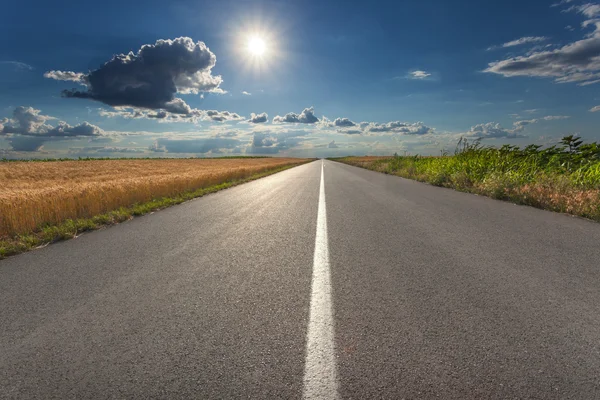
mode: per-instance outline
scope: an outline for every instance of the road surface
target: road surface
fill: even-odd
[[[329,161],[317,161],[246,184],[0,262],[0,397],[29,399],[147,398],[388,398],[501,398],[600,399],[600,224],[580,219],[430,186]]]

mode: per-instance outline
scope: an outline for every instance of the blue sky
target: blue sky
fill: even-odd
[[[600,104],[600,5],[585,1],[418,1],[379,2],[327,1],[280,2],[254,1],[89,2],[14,2],[2,6],[3,23],[0,27],[0,156],[8,158],[102,156],[209,156],[233,154],[263,154],[287,156],[323,156],[403,153],[438,154],[442,148],[452,150],[459,137],[481,138],[485,144],[552,144],[565,134],[576,133],[590,141],[599,140]],[[266,46],[262,55],[248,45],[253,37]]]

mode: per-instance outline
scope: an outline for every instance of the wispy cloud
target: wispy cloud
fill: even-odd
[[[251,93],[250,93],[246,91],[245,91],[240,92],[244,95],[249,96],[251,96]]]
[[[526,44],[543,42],[549,39],[543,36],[527,36],[529,37],[524,37],[504,43],[499,46],[492,46],[487,49],[489,51],[494,50],[500,48],[506,48],[524,45]]]
[[[600,105],[592,107],[589,111],[592,112],[599,112],[600,110]]]
[[[590,20],[583,23],[583,27],[593,27],[593,31],[583,39],[553,50],[531,52],[525,56],[513,57],[503,60],[489,63],[484,72],[497,74],[507,77],[521,76],[547,78],[553,78],[556,83],[565,83],[574,82],[581,86],[593,84],[600,82],[600,20]]]
[[[595,18],[600,16],[600,4],[588,3],[581,5],[574,5],[562,11],[563,12],[576,12],[581,14],[589,18]]]
[[[557,7],[570,3],[571,3],[575,0],[562,0],[558,2],[551,5],[550,7]]]
[[[30,65],[22,62],[16,61],[0,61],[0,64],[5,65],[9,65],[13,67],[18,70],[33,70],[34,68]]]

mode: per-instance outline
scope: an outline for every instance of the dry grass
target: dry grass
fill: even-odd
[[[159,198],[168,197],[230,181],[245,179],[252,175],[288,165],[299,164],[307,160],[286,158],[238,158],[234,159],[216,159],[106,160],[39,162],[0,162],[0,238],[31,232],[45,226],[58,224],[68,219],[87,218],[110,211]]]

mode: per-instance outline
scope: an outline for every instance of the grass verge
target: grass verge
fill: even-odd
[[[208,187],[186,192],[173,197],[164,197],[122,208],[89,218],[69,219],[59,224],[46,226],[39,230],[27,234],[17,235],[11,238],[0,240],[0,260],[10,256],[18,254],[59,241],[75,238],[81,233],[112,225],[131,219],[135,216],[139,216],[185,202],[189,200],[274,174],[305,163],[277,167],[273,169],[254,174],[248,177],[229,181],[213,185]],[[306,163],[312,161],[307,159]]]
[[[380,157],[350,157],[336,158],[332,160],[368,169],[453,189],[552,211],[576,215],[600,222],[600,145],[596,143],[584,144],[580,138],[571,135],[563,138],[560,145],[543,149],[535,144],[523,148],[507,145],[498,148],[482,146],[479,141],[469,142],[461,139],[454,154],[437,157],[406,156]]]

